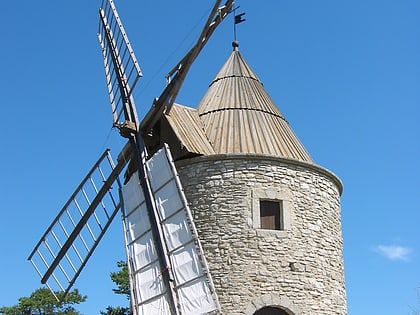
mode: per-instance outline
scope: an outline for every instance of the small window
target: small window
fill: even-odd
[[[284,230],[283,202],[281,201],[260,200],[260,229],[279,230]]]
[[[256,232],[258,236],[274,236],[278,238],[287,238],[291,229],[293,205],[292,200],[292,195],[290,190],[284,187],[279,187],[277,188],[254,188],[251,190],[252,210],[252,216],[248,222],[248,226],[257,230]]]

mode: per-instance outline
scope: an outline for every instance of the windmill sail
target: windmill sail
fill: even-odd
[[[119,156],[118,163],[115,167],[108,150],[103,154],[73,194],[50,226],[44,234],[28,258],[41,278],[41,282],[49,287],[53,294],[60,293],[56,298],[61,300],[65,297],[100,241],[118,211],[121,207],[118,192],[120,185],[118,177],[131,157],[131,147],[128,143]],[[113,116],[113,125],[118,125],[121,118],[125,118],[128,122],[128,132],[136,132],[138,124],[138,119],[132,95],[133,90],[142,74],[119,17],[112,0],[103,0],[99,12],[100,24],[98,37],[101,45],[104,59],[105,71]],[[113,187],[115,181],[117,187]]]
[[[121,155],[115,167],[108,149],[106,150],[95,164],[64,206],[55,219],[41,238],[28,258],[41,278],[41,283],[46,284],[53,293],[58,292],[62,293],[56,299],[64,299],[89,258],[108,228],[113,219],[120,208],[118,189],[121,185],[118,179],[119,174],[127,164],[127,158]],[[113,187],[114,181],[118,187]]]
[[[180,183],[168,146],[166,145],[146,162],[147,175],[150,180],[152,190],[157,211],[157,220],[162,231],[164,244],[168,254],[175,294],[180,314],[203,314],[219,309],[217,298],[211,278],[187,202]],[[127,245],[132,272],[136,286],[134,294],[135,298],[134,304],[139,314],[171,314],[168,293],[172,289],[165,286],[159,264],[149,216],[144,196],[140,187],[138,175],[134,174],[129,181],[122,189],[124,214],[127,234]]]
[[[233,0],[227,0],[224,6],[219,7],[221,0],[217,0],[196,44],[168,75],[168,85],[154,104],[140,126],[132,93],[142,73],[114,4],[112,0],[103,0],[99,13],[100,21],[98,36],[103,55],[106,79],[113,117],[113,125],[119,128],[121,135],[130,140],[119,156],[117,166],[113,164],[109,151],[105,152],[79,186],[35,247],[29,258],[41,278],[41,282],[47,285],[52,292],[64,292],[56,298],[63,299],[70,289],[123,203],[123,219],[131,288],[131,301],[134,314],[201,314],[220,309],[216,294],[198,237],[168,146],[166,146],[146,162],[148,154],[142,136],[150,130],[164,112],[168,113],[193,62],[217,26],[231,11]],[[131,159],[131,167],[126,173],[131,180],[122,189],[113,189],[114,182],[121,187],[118,177]]]
[[[211,11],[209,16],[195,45],[191,49],[166,76],[167,82],[167,86],[161,94],[159,98],[153,104],[152,109],[148,112],[141,125],[141,129],[143,133],[148,133],[149,131],[158,120],[163,112],[169,113],[172,107],[184,81],[191,66],[213,33],[216,28],[232,10],[234,0],[227,0],[223,6],[220,6],[222,0],[217,0]]]
[[[127,234],[128,260],[139,255],[145,255],[142,260],[131,259],[133,265],[129,264],[129,269],[133,276],[131,280],[131,299],[133,311],[144,314],[157,313],[151,310],[159,305],[159,313],[168,314],[191,314],[216,309],[207,283],[211,283],[208,270],[203,272],[202,266],[206,267],[203,253],[193,255],[196,249],[193,245],[199,243],[197,234],[193,233],[188,239],[188,243],[178,240],[179,248],[170,247],[168,242],[175,239],[167,239],[168,234],[162,221],[160,204],[157,204],[155,198],[157,191],[150,179],[150,171],[147,167],[146,158],[148,154],[142,136],[149,131],[139,127],[135,106],[131,91],[141,73],[112,0],[103,1],[103,7],[100,11],[100,27],[99,38],[102,48],[110,98],[114,117],[114,125],[118,126],[122,135],[128,138],[134,153],[133,165],[137,166],[138,172],[131,176],[130,183],[135,182],[123,190],[123,199],[129,209],[134,211],[123,220],[129,223],[135,220],[137,227],[143,226],[139,235]],[[229,13],[233,4],[233,0],[228,0],[224,6],[219,7],[221,0],[217,0],[196,44],[169,74],[170,81],[165,89],[146,117],[147,122],[151,114],[154,120],[159,118],[164,109],[169,111],[193,62],[217,26]],[[180,272],[181,267],[173,269],[177,262],[181,261],[178,255],[191,256],[195,257],[192,263],[197,265],[197,270],[189,269],[189,276]],[[190,215],[186,221],[190,222],[189,229],[193,231],[192,219]],[[193,251],[189,254],[180,251],[180,247]],[[180,220],[181,216],[177,211],[173,218]],[[142,202],[131,204],[130,200],[138,200]],[[136,71],[127,70],[128,65],[132,69],[138,69],[136,76]],[[172,174],[169,169],[175,170],[174,166],[168,169],[168,174]],[[140,245],[134,241],[139,236]],[[186,204],[185,197],[178,197]],[[204,264],[198,264],[200,256]],[[185,284],[181,279],[187,279]],[[165,152],[170,152],[168,147]],[[123,61],[127,56],[127,62]],[[134,79],[130,78],[134,73]],[[124,122],[120,123],[124,116]]]
[[[123,117],[127,121],[135,122],[138,126],[138,119],[133,100],[132,92],[135,87],[138,80],[142,75],[140,68],[123,26],[114,4],[112,0],[103,0],[99,13],[100,21],[98,37],[102,50],[104,61],[105,73],[113,116],[113,123],[118,124]]]

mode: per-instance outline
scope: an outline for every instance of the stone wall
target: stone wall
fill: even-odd
[[[290,314],[346,314],[346,297],[345,293],[340,206],[341,182],[329,171],[313,165],[285,159],[262,156],[236,155],[220,155],[195,158],[177,162],[177,167],[209,265],[224,314],[252,314],[261,307],[270,305],[279,306]],[[285,200],[285,212],[289,218],[289,223],[284,232],[256,229],[255,215],[259,203],[257,199],[265,195],[269,198]]]

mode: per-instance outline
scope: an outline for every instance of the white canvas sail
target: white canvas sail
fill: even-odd
[[[161,228],[163,242],[168,254],[174,283],[173,294],[179,306],[178,312],[183,315],[190,314],[206,314],[219,308],[217,298],[192,219],[192,217],[170,154],[169,148],[166,146],[156,153],[146,164],[147,174],[153,194],[157,212],[157,221]],[[154,242],[160,241],[153,238],[149,216],[142,190],[139,184],[138,174],[136,172],[122,189],[126,226],[128,235],[127,240],[128,252],[133,265],[134,297],[139,314],[171,314],[168,301],[171,288],[167,288],[162,280],[161,272]]]

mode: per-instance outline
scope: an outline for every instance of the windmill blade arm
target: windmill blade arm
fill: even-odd
[[[98,37],[102,50],[104,61],[105,73],[108,89],[113,117],[113,123],[118,124],[123,115],[125,120],[135,123],[136,127],[138,126],[138,118],[132,94],[132,92],[142,74],[140,67],[130,43],[127,35],[115,6],[112,0],[103,0],[101,8],[99,10],[99,28]]]
[[[63,299],[73,284],[111,223],[121,206],[118,193],[113,194],[112,186],[116,181],[120,188],[119,175],[128,163],[131,152],[130,146],[126,145],[120,155],[115,167],[108,150],[105,151],[73,194],[37,244],[28,258],[41,278],[41,283],[46,284],[52,292],[61,291],[60,298]],[[49,284],[54,283],[54,288]]]
[[[172,78],[173,75],[177,73],[182,69],[185,69],[188,64],[192,64],[193,62],[201,51],[216,28],[231,11],[233,6],[233,0],[229,0],[221,7],[219,7],[221,0],[218,0],[215,4],[203,29],[195,45],[167,75],[167,78]]]
[[[193,219],[168,145],[164,144],[164,147],[157,152],[145,163],[146,177],[155,206],[153,210],[145,206],[145,194],[139,194],[141,189],[137,173],[130,180],[121,190],[124,209],[124,225],[126,233],[126,242],[128,257],[128,261],[132,263],[133,284],[132,300],[134,308],[138,308],[140,314],[154,314],[150,305],[160,305],[161,314],[178,314],[178,312],[163,312],[170,309],[169,302],[172,297],[184,297],[174,301],[181,313],[196,314],[207,314],[220,309],[217,296]],[[167,282],[162,281],[162,265],[156,263],[157,259],[156,255],[142,255],[144,244],[151,244],[150,247],[162,245],[165,250],[158,257],[164,256],[169,263],[170,268],[163,269],[170,273],[171,281]],[[154,283],[162,283],[162,290],[149,290],[151,273]],[[152,230],[155,223],[157,224],[159,233],[154,234]],[[183,226],[177,232],[173,234],[173,226]],[[140,198],[131,198],[134,193]],[[147,292],[147,294],[136,294],[136,292]]]
[[[171,81],[177,80],[178,82],[171,87],[170,96],[167,100],[163,100],[165,109],[168,114],[173,104],[185,78],[191,66],[217,27],[230,12],[233,5],[233,0],[228,0],[223,7],[219,7],[221,0],[217,0],[203,29],[195,45],[168,74],[167,77]]]
[[[112,185],[125,165],[121,163],[114,169],[97,194],[86,211],[61,249],[58,253],[55,259],[41,280],[41,283],[45,284],[48,279],[49,278],[65,255],[68,250],[75,240],[78,237],[79,233],[86,224],[102,200],[105,195],[110,190]],[[108,227],[111,220],[108,220],[107,224],[105,225],[104,229]],[[120,208],[120,204],[118,203],[115,210],[118,210]],[[114,217],[116,211],[114,211],[110,218]],[[97,243],[92,247],[92,248],[96,247]],[[83,265],[86,263],[86,259]]]
[[[68,200],[64,206],[55,218],[43,235],[29,256],[28,261],[35,253],[37,248],[40,247],[44,239],[46,239],[48,235],[54,226],[57,225],[60,219],[63,215],[71,203],[75,198],[81,187],[83,187],[95,171],[99,166],[101,161],[106,157],[109,152],[108,148],[101,156],[95,164],[94,164],[85,177],[81,182],[78,187],[73,193]]]
[[[102,232],[98,235],[97,240],[92,246],[81,264],[71,280],[69,282],[68,286],[60,297],[60,301],[64,300],[64,299],[83,269],[96,248],[99,243],[118,212],[121,208],[120,202],[115,208],[109,219],[103,228]],[[59,262],[60,255],[56,257],[58,262],[47,277],[47,273],[41,280],[41,284],[47,284],[48,279],[55,270],[60,262],[66,254],[67,250],[61,257]]]
[[[172,107],[184,81],[191,66],[213,33],[216,28],[231,11],[233,6],[233,0],[227,0],[225,4],[221,8],[220,6],[221,0],[218,0],[214,6],[204,27],[196,43],[193,47],[169,73],[166,77],[168,84],[158,99],[154,101],[152,108],[147,114],[140,127],[140,130],[144,133],[148,133],[150,130],[159,119],[163,112],[169,113]]]

